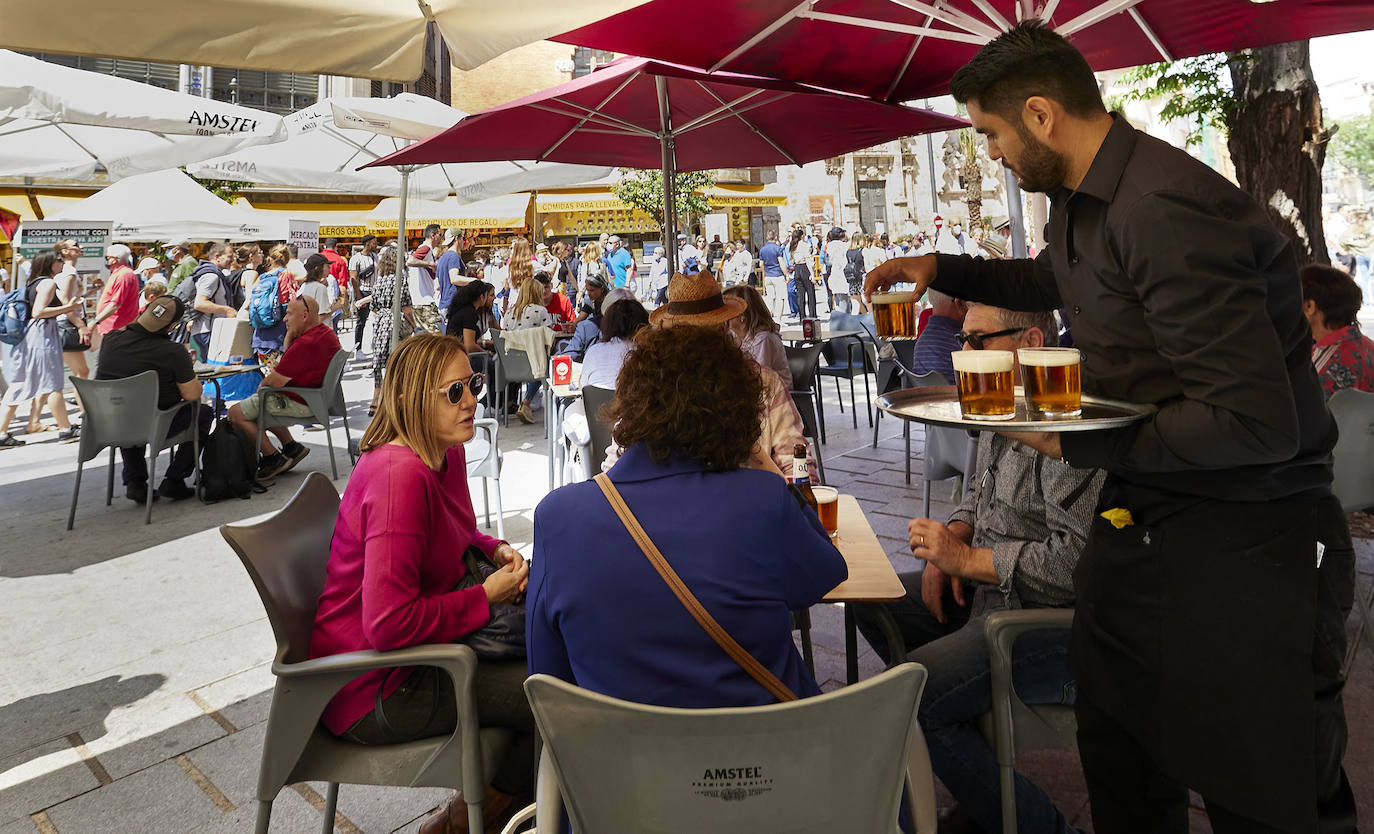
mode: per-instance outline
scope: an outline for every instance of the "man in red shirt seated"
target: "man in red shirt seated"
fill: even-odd
[[[336,333],[321,320],[317,302],[309,296],[298,296],[289,303],[284,318],[287,329],[284,353],[274,369],[264,379],[257,393],[231,407],[229,413],[230,422],[251,440],[259,443],[263,456],[256,475],[258,481],[265,481],[294,467],[309,453],[308,449],[294,439],[286,426],[269,427],[267,431],[276,435],[284,446],[279,453],[265,433],[259,439],[256,424],[260,408],[265,404],[269,414],[286,417],[308,419],[313,416],[309,407],[297,395],[271,391],[289,385],[295,387],[321,387],[331,359],[341,348]]]

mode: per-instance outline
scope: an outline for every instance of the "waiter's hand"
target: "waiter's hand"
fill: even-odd
[[[919,298],[936,277],[936,260],[933,254],[916,257],[903,257],[891,259],[877,266],[866,275],[863,293],[865,300],[869,300],[872,292],[884,290],[898,283],[915,283],[915,297]]]
[[[998,432],[1011,440],[1019,442],[1044,455],[1056,460],[1062,458],[1062,452],[1060,436],[1058,432]]]

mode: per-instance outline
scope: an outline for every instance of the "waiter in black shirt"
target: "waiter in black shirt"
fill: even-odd
[[[1310,362],[1312,336],[1303,316],[1297,263],[1290,242],[1273,228],[1254,199],[1186,153],[1146,135],[1105,109],[1091,69],[1080,52],[1037,21],[1026,21],[986,45],[951,81],[951,92],[1025,190],[1048,192],[1052,203],[1044,251],[1034,260],[1000,261],[941,255],[892,259],[868,274],[866,293],[902,282],[1016,310],[1065,309],[1083,360],[1083,389],[1097,395],[1159,406],[1152,419],[1117,431],[1012,434],[1051,458],[1109,472],[1098,511],[1126,510],[1096,519],[1075,576],[1078,596],[1071,657],[1078,684],[1079,745],[1097,831],[1187,831],[1187,788],[1201,793],[1216,832],[1355,831],[1354,798],[1341,766],[1346,734],[1341,698],[1345,618],[1353,602],[1353,553],[1343,514],[1329,490],[1335,429]]]

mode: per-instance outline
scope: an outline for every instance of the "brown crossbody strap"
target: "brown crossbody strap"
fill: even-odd
[[[739,644],[700,603],[653,543],[607,475],[603,472],[594,478],[621,521],[649,560],[682,604],[714,641],[752,677],[781,702],[797,700],[797,696],[783,682]]]

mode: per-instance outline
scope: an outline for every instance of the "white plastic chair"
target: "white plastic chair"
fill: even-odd
[[[485,517],[484,526],[491,528],[491,502],[488,492],[488,479],[495,482],[495,495],[497,538],[504,539],[504,527],[500,478],[503,459],[497,440],[499,420],[484,417],[485,407],[479,402],[474,421],[475,436],[467,442],[465,452],[467,463],[467,478],[481,478]]]
[[[934,831],[934,791],[924,741],[916,725],[916,713],[927,672],[920,664],[906,663],[860,683],[818,696],[769,706],[709,709],[678,709],[632,703],[593,693],[547,675],[533,675],[524,684],[544,743],[535,808],[521,813],[524,820],[533,815],[540,833],[558,832],[564,807],[575,831],[586,832],[632,832],[646,829],[740,834],[845,832],[849,834],[895,834],[904,789],[908,789],[917,832]],[[518,819],[505,830],[516,831]]]

